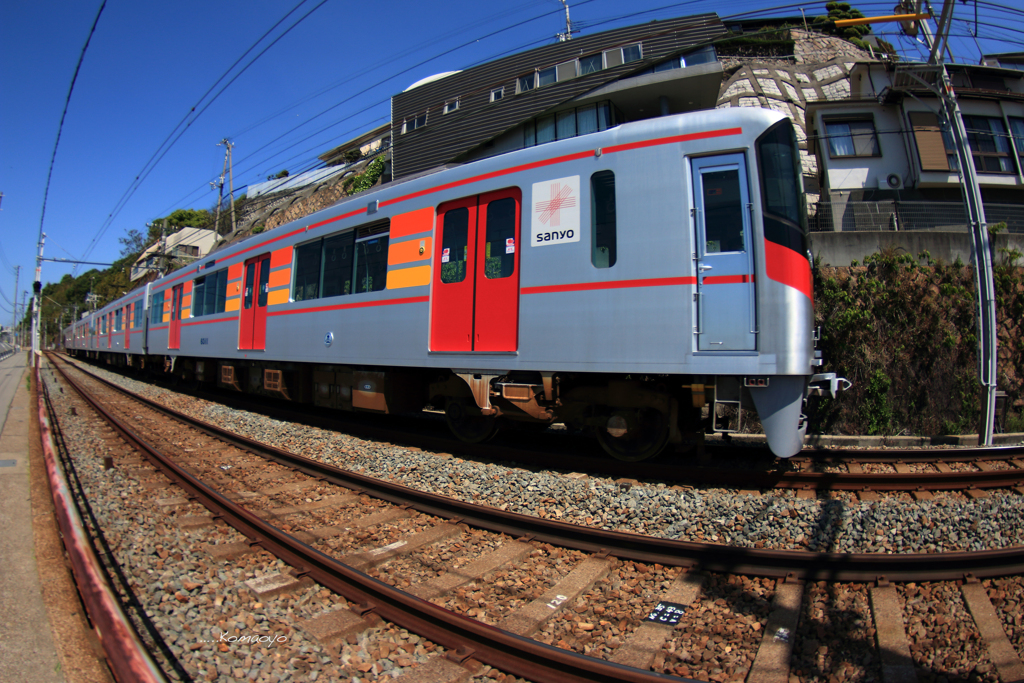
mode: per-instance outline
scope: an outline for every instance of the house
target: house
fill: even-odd
[[[810,103],[805,110],[809,150],[817,159],[821,197],[816,206],[809,207],[814,215],[811,228],[820,231],[879,230],[968,232],[969,224],[961,193],[961,181],[953,138],[943,121],[942,106],[933,87],[937,84],[941,67],[893,62],[859,62],[850,71],[851,90],[848,98]],[[1006,222],[1010,232],[1024,232],[1024,71],[996,66],[946,65],[956,95],[972,152],[988,223]]]
[[[148,247],[133,264],[130,280],[134,283],[147,275],[166,271],[206,256],[213,248],[217,241],[217,233],[213,230],[185,227]]]

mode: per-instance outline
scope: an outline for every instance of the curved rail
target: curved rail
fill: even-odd
[[[94,551],[57,458],[47,406],[50,398],[36,368],[35,375],[38,399],[38,415],[42,448],[56,517],[81,598],[96,629],[110,669],[116,679],[126,683],[166,683],[167,680],[136,633],[129,618],[120,607],[120,601],[103,574],[102,566]]]

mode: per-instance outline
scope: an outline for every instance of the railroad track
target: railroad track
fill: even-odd
[[[693,591],[702,592],[702,583],[711,583],[706,589],[713,594],[728,593],[731,579],[723,580],[714,573],[707,580],[707,572],[728,572],[731,576],[748,575],[736,581],[748,591],[776,583],[767,579],[750,577],[787,577],[772,591],[761,591],[770,595],[772,602],[763,599],[758,623],[765,628],[752,640],[749,630],[740,625],[722,635],[716,634],[702,644],[703,649],[716,639],[738,643],[746,638],[755,644],[754,651],[767,647],[769,652],[774,645],[764,645],[765,634],[771,632],[771,643],[780,643],[779,629],[787,629],[779,619],[788,614],[796,617],[797,612],[782,603],[803,591],[800,582],[805,579],[822,579],[872,582],[877,584],[866,593],[877,590],[887,593],[887,580],[878,578],[912,580],[963,579],[966,574],[974,574],[969,578],[1019,573],[1021,557],[1017,549],[984,553],[947,553],[908,559],[904,556],[873,556],[839,555],[774,551],[758,551],[705,544],[691,544],[576,527],[571,525],[485,509],[433,495],[413,492],[396,485],[341,471],[304,458],[233,438],[250,453],[261,451],[261,457],[269,457],[279,464],[294,467],[317,482],[332,482],[349,491],[367,494],[401,507],[410,507],[430,516],[445,517],[471,526],[521,538],[515,545],[556,548],[551,552],[563,553],[562,548],[571,548],[577,559],[576,566],[550,590],[529,602],[547,616],[557,611],[568,613],[562,606],[579,600],[580,593],[573,594],[564,582],[575,574],[573,581],[579,584],[583,575],[602,575],[602,581],[611,570],[621,573],[618,566],[641,567],[640,577],[653,572],[646,567],[661,567],[654,571],[660,583],[668,586],[667,590],[645,589],[656,598],[653,608],[659,602],[675,602],[664,596],[693,599]],[[407,606],[408,597],[392,596],[378,584],[359,588],[333,583],[340,579],[329,577],[339,568],[332,566],[331,558],[287,554],[297,552],[287,538],[283,538],[263,520],[246,518],[252,512],[243,508],[239,523],[249,542],[265,547],[274,546],[277,554],[298,570],[297,575],[314,577],[317,582],[334,590],[356,605],[355,613],[377,614],[397,624],[414,623],[416,618],[401,614]],[[460,644],[450,636],[421,634],[448,648],[467,655],[472,650],[472,658],[487,662],[499,669],[536,680],[545,680],[543,671],[529,668],[537,664],[525,665],[507,661],[510,643],[474,640]],[[558,626],[537,626],[548,641],[570,647],[578,646],[585,651],[587,634],[606,625],[601,613],[588,610],[583,613],[583,625],[592,629],[579,631],[579,620],[573,620],[568,632]],[[579,668],[580,663],[570,658],[549,670],[556,679],[566,680],[567,671],[577,669],[586,672],[586,680],[599,680],[599,675],[607,675],[609,680],[630,680],[624,671],[616,668],[594,671]],[[474,633],[474,620],[462,617],[456,621],[461,637],[494,638],[493,628],[484,624],[483,634]],[[210,498],[219,507],[216,515],[228,515],[230,497],[220,496],[226,500],[217,500],[206,485],[199,484],[191,495],[201,498]],[[664,655],[658,668],[675,673],[699,671],[685,665],[688,659]],[[632,640],[623,638],[615,650],[615,656],[643,664],[646,656],[636,654],[637,647],[628,647]],[[531,658],[549,654],[547,650],[558,650],[554,654],[563,659],[569,651],[533,641]],[[380,559],[395,562],[407,552],[398,550],[410,543],[400,541],[400,545],[378,554]],[[587,595],[606,598],[612,604],[615,599],[593,587],[596,579],[584,580],[582,591],[592,591]],[[428,613],[421,616],[417,628],[436,627],[434,613],[420,604]],[[451,608],[468,603],[464,592],[451,598]],[[221,449],[193,444],[187,450],[214,453]],[[240,457],[220,454],[212,462]],[[207,461],[208,474],[216,475],[215,466]],[[756,658],[751,656],[748,669],[757,669]],[[655,653],[647,667],[657,664],[659,654]],[[666,567],[689,568],[686,572],[675,569],[666,574]],[[177,477],[186,474],[170,468],[168,472]],[[247,469],[248,460],[232,469]],[[645,630],[641,626],[634,631],[634,637]],[[342,571],[340,575],[345,579],[353,579]],[[307,531],[307,541],[316,538]],[[236,490],[232,495],[237,496],[245,492]],[[511,638],[514,644],[522,639]],[[786,647],[784,642],[775,647]],[[418,591],[431,591],[421,587]],[[619,558],[617,564],[611,557]],[[509,578],[514,582],[522,579]],[[303,532],[292,532],[301,536]]]
[[[862,499],[873,500],[879,492],[907,492],[926,500],[933,491],[964,491],[973,496],[989,490],[1015,489],[1024,494],[1024,446],[1004,446],[979,448],[874,449],[828,450],[806,449],[803,454],[787,460],[777,459],[765,448],[720,443],[708,447],[708,455],[701,459],[693,453],[669,454],[648,462],[622,463],[599,454],[589,456],[578,454],[598,451],[592,439],[549,431],[542,434],[514,431],[496,443],[467,444],[452,438],[441,422],[431,423],[419,419],[412,428],[387,416],[352,416],[315,408],[298,411],[289,404],[258,400],[228,392],[199,392],[206,399],[287,421],[349,432],[370,439],[411,445],[426,450],[455,453],[467,458],[515,462],[526,467],[549,467],[555,457],[560,469],[602,476],[749,490],[792,489],[809,496],[819,492],[842,491],[855,493]]]

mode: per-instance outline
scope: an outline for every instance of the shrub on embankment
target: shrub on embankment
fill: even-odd
[[[980,411],[980,390],[977,359],[978,345],[977,306],[973,269],[961,263],[947,264],[933,261],[926,252],[914,257],[892,248],[865,258],[864,265],[840,268],[815,265],[815,317],[822,334],[819,345],[826,363],[822,371],[832,371],[854,382],[852,387],[835,399],[815,399],[810,407],[810,432],[840,434],[898,435],[934,435],[976,433]],[[1006,392],[1010,407],[1007,431],[1019,428],[1022,393],[1021,381],[1024,377],[1024,269],[1013,266],[1021,256],[1020,252],[998,253],[995,263],[998,339],[998,390]]]

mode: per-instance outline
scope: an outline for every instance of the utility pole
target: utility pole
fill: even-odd
[[[33,291],[32,344],[32,349],[33,367],[38,371],[40,346],[39,333],[41,306],[41,267],[43,256],[43,252],[46,235],[45,233],[40,233]]]
[[[17,292],[20,273],[20,266],[15,266],[15,279],[14,296],[13,307],[14,309],[12,323],[12,330],[16,330],[17,324]]]
[[[979,445],[992,446],[994,426],[997,383],[997,335],[994,278],[988,231],[981,191],[966,130],[956,96],[943,59],[943,46],[948,44],[948,34],[952,21],[954,0],[945,0],[938,24],[938,33],[933,40],[928,30],[926,22],[922,22],[924,38],[929,51],[929,65],[936,73],[937,83],[933,84],[911,73],[916,80],[923,83],[938,96],[942,106],[942,113],[955,144],[964,198],[971,226],[976,285],[978,301],[979,340],[978,360],[981,389],[981,423],[979,427]],[[923,0],[918,0],[919,9]]]
[[[558,36],[559,42],[563,42],[571,40],[572,32],[569,12],[569,8],[567,4],[567,0],[559,0],[565,9],[565,14],[566,28],[565,33],[559,33]]]
[[[231,232],[234,233],[236,229],[236,224],[233,193],[233,180],[232,155],[233,143],[225,138],[217,145],[222,145],[226,146],[225,164],[227,168],[229,183],[229,201],[231,205]],[[223,185],[223,171],[221,178],[221,194]],[[220,207],[220,201],[218,204],[218,212]]]

